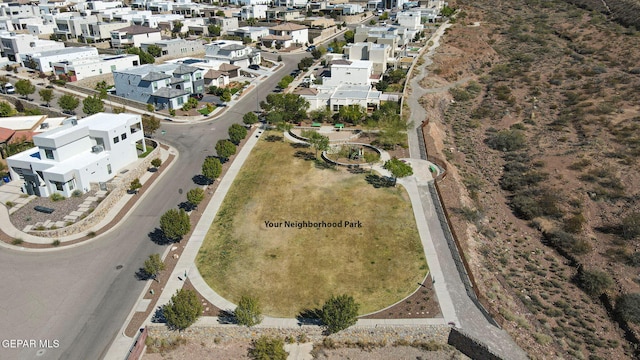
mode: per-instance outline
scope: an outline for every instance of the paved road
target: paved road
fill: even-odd
[[[254,90],[216,120],[197,124],[183,124],[163,123],[162,128],[167,135],[158,135],[159,139],[172,145],[181,153],[179,159],[172,168],[148,194],[120,226],[106,237],[75,248],[43,253],[19,252],[0,248],[0,272],[3,277],[0,283],[0,340],[50,340],[53,346],[56,339],[60,346],[46,349],[36,346],[17,349],[4,348],[0,342],[0,359],[100,359],[119,330],[144,287],[144,282],[136,280],[134,274],[150,253],[163,253],[164,247],[154,244],[147,235],[158,226],[159,216],[185,199],[185,192],[195,186],[191,177],[199,173],[204,156],[214,154],[215,143],[220,139],[227,138],[227,128],[233,123],[240,123],[243,114],[256,109],[256,93],[261,101],[282,77],[290,72],[305,54],[283,56],[286,65],[273,76],[261,83],[258,92]]]

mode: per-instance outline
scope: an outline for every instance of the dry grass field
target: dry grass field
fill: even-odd
[[[197,259],[198,268],[210,286],[229,300],[237,301],[243,293],[260,299],[264,313],[273,316],[295,316],[304,310],[320,307],[333,294],[350,293],[361,305],[360,313],[364,314],[388,306],[410,294],[424,277],[428,270],[409,200],[403,188],[375,188],[365,181],[365,175],[320,166],[308,157],[312,150],[296,148],[291,144],[280,141],[269,142],[263,139],[259,142],[236,179],[211,227]],[[342,227],[320,228],[309,227],[303,228],[287,227],[287,220],[294,223],[303,221],[337,223]],[[268,227],[265,222],[271,222],[281,227]]]

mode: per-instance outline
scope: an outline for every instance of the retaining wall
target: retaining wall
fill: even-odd
[[[486,345],[465,333],[461,329],[452,328],[449,335],[448,344],[456,348],[456,349],[472,359],[495,360],[503,360],[502,358],[491,351]]]
[[[51,108],[42,106],[29,102],[25,100],[16,98],[16,97],[3,94],[0,94],[0,98],[4,101],[6,101],[11,104],[15,107],[19,101],[25,109],[36,109],[45,115],[52,117],[64,117],[68,116],[61,112]]]
[[[285,338],[286,337],[296,338],[301,335],[305,335],[310,342],[321,342],[325,337],[322,327],[305,325],[298,328],[268,328],[259,326],[250,328],[236,325],[225,325],[205,327],[193,326],[182,332],[171,331],[164,325],[152,325],[148,327],[149,337],[167,339],[180,335],[195,343],[200,343],[207,339],[217,338],[221,341],[242,340],[248,341],[264,336]],[[450,336],[451,327],[442,325],[434,326],[380,326],[371,327],[352,327],[327,337],[337,342],[359,342],[380,343],[385,342],[389,345],[398,340],[415,341],[423,342],[434,341],[442,344],[446,344]]]

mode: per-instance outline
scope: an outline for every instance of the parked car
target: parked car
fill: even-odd
[[[316,49],[316,46],[314,45],[309,46],[306,50],[307,52],[311,52]]]
[[[10,83],[6,83],[4,86],[4,93],[9,94],[15,94],[15,89],[14,85]]]
[[[247,67],[250,69],[255,70],[259,70],[260,68],[260,66],[256,64],[252,64]]]
[[[195,93],[194,94],[190,94],[190,97],[194,98],[200,101],[201,100],[202,100],[204,96],[202,95],[204,94]]]

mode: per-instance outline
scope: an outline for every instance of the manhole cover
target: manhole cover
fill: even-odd
[[[118,270],[122,269],[123,267],[123,265],[117,265],[116,268]]]
[[[36,356],[43,356],[45,354],[46,350],[47,349],[40,349],[36,352]]]

